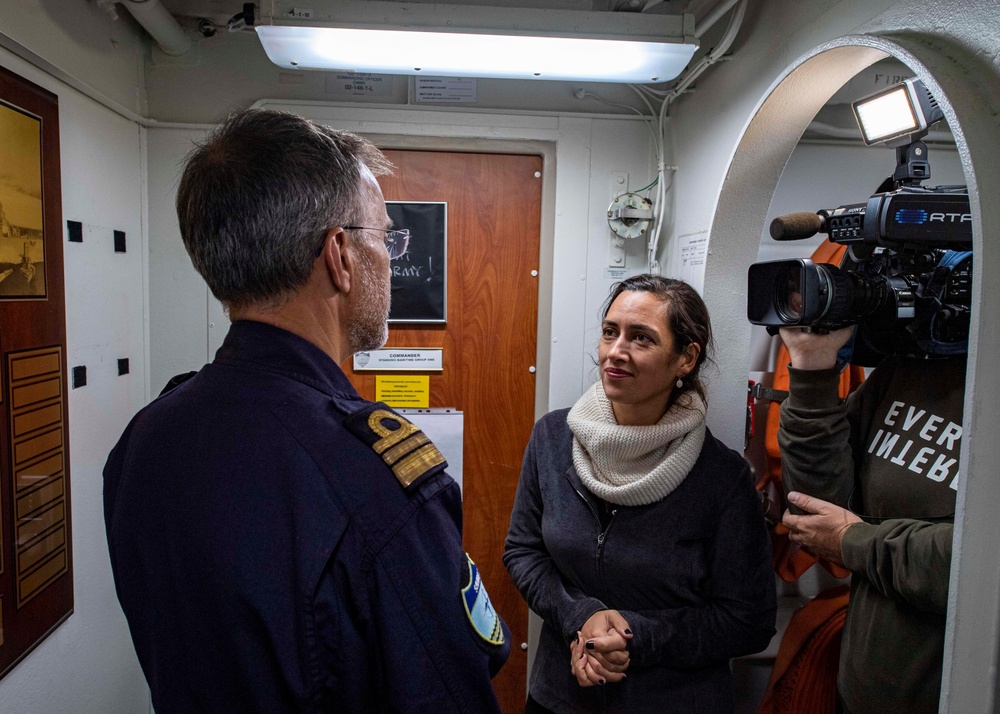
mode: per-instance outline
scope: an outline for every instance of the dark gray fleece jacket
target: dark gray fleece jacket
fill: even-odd
[[[771,563],[771,545],[746,461],[708,433],[697,462],[681,485],[661,501],[640,507],[615,506],[607,526],[602,529],[598,501],[582,484],[571,461],[572,438],[565,409],[549,413],[536,424],[524,460],[503,559],[513,579],[529,606],[545,620],[529,683],[532,698],[555,712],[623,712],[732,713],[734,702],[729,659],[763,650],[775,632],[775,583]],[[635,635],[629,644],[631,665],[623,682],[582,689],[570,672],[570,642],[589,616],[601,609],[619,609]]]

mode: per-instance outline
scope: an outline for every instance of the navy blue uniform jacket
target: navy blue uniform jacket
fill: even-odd
[[[490,679],[509,655],[509,632],[497,616],[495,630],[482,635],[483,600],[462,597],[474,574],[461,545],[461,504],[458,486],[444,471],[446,464],[417,466],[416,479],[407,487],[371,445],[379,436],[371,431],[397,426],[391,419],[371,422],[371,413],[386,407],[361,400],[337,365],[320,349],[291,333],[256,322],[235,322],[212,364],[144,408],[132,421],[106,463],[104,493],[107,534],[116,587],[157,712],[498,712]],[[466,609],[478,603],[478,631]]]

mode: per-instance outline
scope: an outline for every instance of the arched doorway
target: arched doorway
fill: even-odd
[[[1000,482],[992,472],[993,439],[1000,431],[1000,384],[990,378],[1000,363],[1000,332],[991,327],[1000,304],[1000,284],[989,276],[1000,264],[1000,246],[988,236],[987,228],[1000,224],[1000,202],[989,199],[1000,195],[1000,164],[993,155],[1000,142],[1000,128],[996,120],[1000,102],[992,90],[996,78],[975,56],[919,35],[847,36],[821,46],[796,61],[774,83],[746,127],[735,152],[716,207],[705,284],[736,284],[754,258],[766,213],[780,174],[805,128],[825,102],[858,71],[890,55],[910,67],[937,98],[954,133],[970,193],[975,251],[973,328],[969,346],[969,371],[966,394],[962,470],[967,476],[959,488],[942,693],[943,712],[992,712],[997,700],[996,670],[1000,637],[1000,567],[993,544],[1000,541],[1000,520],[992,513],[1000,498]],[[743,291],[713,291],[705,296],[715,322],[732,322],[722,328],[744,346],[749,343],[749,326],[743,319],[747,298]],[[720,377],[711,390],[715,403],[736,404],[745,399],[746,349],[736,349],[720,358]]]

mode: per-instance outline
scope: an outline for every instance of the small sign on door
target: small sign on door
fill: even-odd
[[[429,408],[429,376],[424,375],[402,376],[389,376],[377,375],[376,380],[376,401],[381,402],[391,407],[404,408]]]
[[[441,371],[443,367],[442,362],[443,348],[384,348],[355,353],[353,357],[353,366],[355,371]]]

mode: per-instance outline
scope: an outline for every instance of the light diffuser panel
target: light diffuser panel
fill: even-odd
[[[413,75],[635,83],[663,82],[675,78],[688,65],[697,45],[681,43],[559,37],[319,27],[279,26],[270,25],[256,28],[267,55],[277,65],[291,69],[313,69]]]

